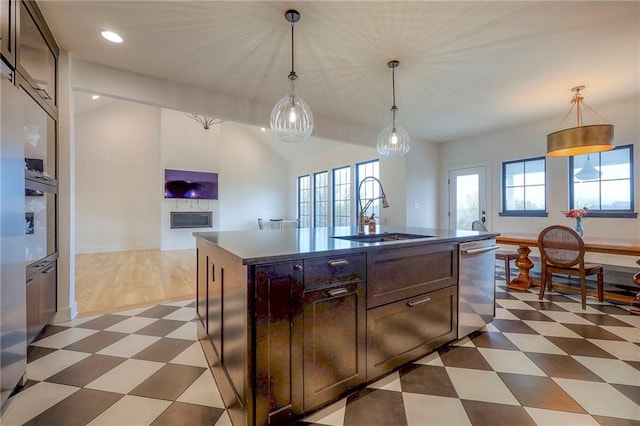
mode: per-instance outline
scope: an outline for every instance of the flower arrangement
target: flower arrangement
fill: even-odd
[[[588,214],[588,209],[589,208],[585,207],[581,209],[572,209],[568,211],[565,213],[566,217],[577,218],[582,218]]]

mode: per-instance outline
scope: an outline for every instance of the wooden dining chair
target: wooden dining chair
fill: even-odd
[[[603,302],[603,268],[602,264],[585,263],[584,258],[586,249],[582,237],[571,228],[559,225],[555,225],[543,229],[538,236],[538,246],[541,258],[541,283],[539,297],[540,301],[544,298],[545,287],[552,291],[552,274],[562,274],[580,277],[580,286],[582,309],[586,309],[586,276],[597,275],[598,300]]]
[[[510,266],[510,262],[518,258],[519,256],[518,252],[516,251],[505,249],[499,249],[495,251],[495,256],[497,260],[504,261],[505,277],[507,285],[511,279]],[[472,223],[472,230],[479,231],[488,231],[488,229],[482,221],[478,220],[474,220]]]

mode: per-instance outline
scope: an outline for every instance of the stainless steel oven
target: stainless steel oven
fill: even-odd
[[[458,318],[458,338],[461,338],[482,327],[492,321],[495,315],[495,284],[494,280],[495,260],[495,251],[500,247],[495,244],[495,239],[483,240],[464,243],[459,244],[459,295]]]

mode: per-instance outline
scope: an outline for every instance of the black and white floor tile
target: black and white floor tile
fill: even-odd
[[[333,425],[529,425],[640,425],[640,316],[631,316],[626,308],[589,298],[587,310],[581,310],[577,297],[550,292],[541,302],[533,292],[507,291],[503,280],[497,287],[496,319],[486,327],[433,353],[309,416],[301,424]],[[226,425],[231,424],[196,337],[194,301],[184,301],[87,318],[49,326],[29,350],[26,386],[13,396],[2,418],[2,425]]]

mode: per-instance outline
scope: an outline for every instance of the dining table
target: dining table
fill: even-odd
[[[517,246],[518,257],[514,262],[520,273],[507,284],[508,289],[527,291],[533,285],[540,285],[539,281],[533,281],[529,271],[535,266],[529,256],[532,247],[538,247],[538,234],[526,233],[517,233],[505,232],[496,237],[496,244]],[[584,237],[585,252],[602,253],[626,256],[633,256],[639,259],[635,262],[640,266],[640,239],[626,238],[594,237]],[[631,314],[640,315],[640,291],[631,301]],[[610,298],[619,301],[629,301],[629,297],[604,293]],[[570,286],[559,285],[553,284],[557,289],[573,292],[577,290]],[[632,282],[640,287],[640,271],[634,275]]]

